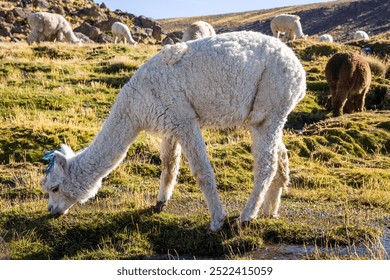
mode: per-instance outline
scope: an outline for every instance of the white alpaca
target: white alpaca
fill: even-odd
[[[369,40],[369,36],[366,32],[362,31],[356,31],[354,34],[353,39],[356,40]]]
[[[130,44],[134,45],[138,43],[132,38],[129,28],[128,27],[128,26],[119,22],[116,22],[112,25],[111,30],[114,38],[114,42],[116,45],[119,39],[120,42],[123,37],[123,39],[125,46],[127,42]]]
[[[160,188],[157,198],[157,207],[160,211],[171,197],[178,173],[181,149],[188,160],[192,172],[204,195],[211,218],[210,230],[214,231],[221,228],[226,215],[217,192],[215,176],[207,154],[204,141],[201,134],[201,127],[232,127],[247,124],[251,131],[253,140],[254,172],[254,189],[240,217],[240,222],[247,222],[257,217],[259,209],[263,215],[277,216],[282,189],[288,182],[288,158],[286,149],[282,141],[282,131],[288,115],[305,95],[306,86],[304,69],[292,50],[279,40],[256,32],[232,32],[166,47],[142,66],[138,70],[120,92],[108,118],[90,146],[76,154],[67,146],[62,146],[63,151],[55,151],[42,183],[43,189],[49,193],[49,210],[54,214],[64,214],[77,201],[84,202],[97,193],[103,179],[124,159],[129,147],[141,130],[163,133],[161,148],[162,170]]]
[[[28,22],[30,26],[31,30],[30,34],[27,38],[28,43],[30,44],[34,42],[49,41],[63,41],[64,39],[71,43],[78,44],[82,43],[80,41],[74,34],[70,24],[62,15],[44,12],[39,12],[35,13],[31,13],[28,17]]]
[[[320,42],[327,42],[332,43],[333,41],[333,37],[329,34],[324,34],[320,36],[318,40]]]
[[[279,38],[280,34],[284,32],[284,41],[294,40],[297,39],[301,38],[306,39],[307,37],[308,36],[303,33],[302,28],[300,21],[300,17],[295,15],[283,14],[282,14],[275,17],[271,20],[271,22],[270,26],[274,37]]]
[[[216,33],[214,29],[209,23],[202,21],[197,21],[189,26],[185,31],[182,38],[182,42],[184,42],[192,40],[214,36],[216,35]]]

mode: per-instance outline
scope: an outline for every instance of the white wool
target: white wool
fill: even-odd
[[[278,39],[255,32],[233,32],[188,42],[165,48],[139,68],[119,94],[108,118],[90,146],[72,157],[58,156],[54,165],[64,166],[56,172],[44,179],[43,188],[49,191],[49,207],[53,213],[65,213],[71,205],[71,201],[66,204],[62,203],[69,192],[80,201],[91,195],[95,194],[101,183],[103,177],[107,176],[124,158],[129,147],[140,131],[144,130],[164,134],[161,146],[162,173],[157,205],[163,205],[167,203],[172,193],[178,172],[181,149],[188,160],[192,172],[204,195],[211,218],[210,230],[217,230],[222,227],[226,213],[222,206],[217,190],[214,172],[207,155],[204,141],[201,132],[201,127],[231,127],[247,125],[252,133],[254,164],[254,184],[253,191],[240,217],[241,222],[250,221],[260,213],[269,216],[277,216],[282,189],[288,185],[288,162],[287,151],[282,141],[282,131],[288,115],[305,95],[306,86],[305,71],[293,51]],[[60,193],[65,193],[62,197],[51,192],[54,183],[61,181]]]
[[[306,35],[303,33],[302,28],[300,21],[300,17],[296,15],[282,14],[275,17],[271,20],[270,26],[274,37],[279,38],[281,32],[285,34],[284,39],[285,41],[290,40],[294,40],[297,38],[306,38]]]
[[[36,13],[31,13],[28,17],[28,22],[30,26],[31,30],[30,34],[27,38],[28,43],[30,44],[34,42],[49,41],[55,41],[53,40],[61,41],[65,40],[71,43],[77,44],[81,44],[80,40],[75,36],[71,27],[69,23],[62,15],[44,12],[38,12]]]
[[[114,43],[117,44],[117,41],[123,39],[125,45],[127,43],[134,45],[138,43],[132,38],[131,33],[127,25],[124,24],[119,22],[115,22],[112,26],[111,29],[114,39]]]
[[[187,51],[188,47],[185,43],[178,43],[174,45],[166,45],[161,51],[162,59],[166,64],[171,65],[172,65],[178,62],[181,58]]]
[[[209,23],[202,21],[197,21],[189,26],[183,33],[182,42],[204,38],[209,37],[215,36],[216,34],[215,30],[214,29]]]
[[[369,35],[364,31],[356,31],[354,34],[353,39],[356,40],[369,40]]]
[[[329,34],[324,34],[320,36],[318,40],[320,42],[327,42],[332,43],[333,41],[333,37]]]

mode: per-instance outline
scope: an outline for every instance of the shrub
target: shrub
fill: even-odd
[[[385,78],[388,79],[390,79],[390,64],[389,62],[386,66]]]
[[[384,62],[379,58],[374,56],[367,56],[366,59],[370,66],[371,71],[373,75],[380,77],[384,77],[386,72],[386,66]]]

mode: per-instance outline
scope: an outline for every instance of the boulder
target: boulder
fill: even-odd
[[[62,6],[58,5],[54,5],[56,6],[51,7],[51,11],[54,13],[59,14],[63,16],[67,16],[66,15],[65,9]]]
[[[17,7],[13,9],[12,12],[15,17],[23,19],[27,18],[28,16],[31,12],[29,9],[25,8],[23,8]]]
[[[74,32],[75,36],[84,44],[93,43],[95,42],[93,41],[87,36],[82,33],[78,32]]]
[[[93,7],[80,9],[76,14],[77,16],[82,17],[89,17],[94,19],[95,20],[102,21],[107,20],[107,15],[102,11],[98,5],[94,5]]]
[[[83,23],[83,24],[73,30],[76,32],[79,32],[87,36],[92,40],[95,41],[98,37],[100,35],[101,31],[100,29],[94,26],[93,26],[86,22]]]
[[[96,40],[97,43],[113,43],[114,41],[113,37],[110,36],[104,33],[101,33]]]
[[[175,31],[177,32],[173,32],[166,34],[166,36],[162,42],[162,45],[175,44],[181,42],[181,39],[183,35],[183,32],[179,31]]]
[[[98,22],[93,26],[95,26],[100,29],[100,30],[104,32],[107,32],[111,31],[111,28],[114,23],[120,21],[118,18],[110,16],[109,17],[108,15],[107,20]]]
[[[49,5],[48,1],[44,0],[33,0],[33,2],[32,3],[35,8],[48,9],[50,8],[50,3]]]
[[[151,32],[150,36],[151,37],[158,41],[161,41],[162,37],[162,32],[163,34],[162,28],[160,23],[149,17],[142,16],[138,16],[135,21],[135,25],[147,30],[151,29],[152,30],[152,34]],[[148,33],[149,33],[149,31],[145,31]]]
[[[143,16],[140,16],[136,18],[135,25],[139,26],[143,28],[149,28],[153,29],[155,22],[152,18]]]

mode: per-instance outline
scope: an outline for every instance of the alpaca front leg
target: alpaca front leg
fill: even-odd
[[[252,151],[254,159],[254,187],[245,207],[240,216],[240,223],[247,223],[251,220],[257,217],[258,212],[266,197],[266,195],[277,171],[278,165],[278,143],[281,137],[281,127],[272,129],[272,123],[264,123],[257,126],[253,126],[251,132],[252,132],[253,144]]]
[[[214,232],[222,228],[226,215],[223,209],[219,196],[217,192],[216,183],[214,172],[206,152],[206,147],[202,137],[200,128],[198,124],[193,124],[193,126],[187,127],[183,127],[177,130],[178,132],[177,138],[181,145],[184,153],[189,163],[192,172],[203,194],[211,217],[211,221],[209,229]]]
[[[287,150],[284,144],[280,140],[278,148],[278,169],[276,174],[265,196],[263,204],[261,206],[261,213],[266,216],[271,217],[278,217],[278,212],[280,204],[282,192],[283,188],[287,188],[289,181],[289,162],[288,157]]]
[[[172,194],[172,192],[176,183],[176,179],[179,172],[179,168],[181,153],[181,147],[173,137],[164,136],[161,144],[160,155],[162,163],[162,172],[160,178],[160,187],[159,192],[157,198],[157,203],[155,207],[155,212],[161,212],[164,206],[166,205]]]

